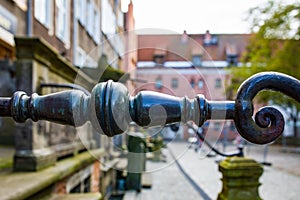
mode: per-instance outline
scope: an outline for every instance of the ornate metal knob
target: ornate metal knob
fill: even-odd
[[[96,85],[89,96],[78,90],[66,91],[43,96],[39,96],[35,93],[29,97],[23,92],[16,92],[12,98],[0,98],[0,116],[12,116],[16,122],[23,122],[30,117],[33,121],[42,120],[46,120],[69,125],[80,126],[89,120],[97,130],[108,136],[112,136],[125,132],[131,122],[135,122],[141,126],[152,126],[163,125],[181,121],[185,123],[189,121],[194,121],[200,127],[206,120],[213,119],[233,119],[239,132],[244,138],[253,143],[262,144],[268,143],[273,141],[282,133],[284,126],[284,121],[281,113],[274,108],[270,107],[263,108],[256,114],[255,121],[252,119],[253,111],[252,100],[259,91],[266,89],[276,90],[282,92],[300,102],[300,84],[299,80],[283,74],[272,72],[260,73],[250,78],[243,83],[239,90],[235,101],[209,101],[205,99],[203,95],[197,95],[193,100],[186,97],[177,97],[150,91],[141,91],[135,96],[130,96],[124,85],[110,81]]]
[[[255,122],[252,117],[253,115],[253,107],[252,100],[260,91],[265,90],[272,90],[280,92],[288,96],[294,98],[298,102],[300,102],[300,81],[290,76],[281,73],[271,72],[262,72],[264,73],[259,73],[247,79],[239,88],[235,102],[235,114],[234,121],[239,132],[245,139],[251,142],[258,144],[264,144],[269,143],[273,141],[279,137],[282,133],[284,129],[284,119],[282,115],[278,110],[274,108],[269,106],[261,108],[255,115]]]

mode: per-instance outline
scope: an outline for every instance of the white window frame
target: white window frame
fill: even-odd
[[[56,17],[56,36],[64,42],[68,49],[70,42],[70,18],[69,14],[70,8],[70,1],[68,0],[55,0],[57,12]],[[63,16],[64,15],[66,16]]]
[[[117,23],[116,16],[111,5],[109,0],[101,0],[101,12],[102,10],[101,15],[102,15],[101,18],[102,22],[101,27],[102,25],[102,31],[106,34],[110,35],[111,34],[115,34],[117,29]]]
[[[81,9],[81,8],[83,1],[81,0],[75,0],[75,6],[74,11],[76,19],[78,19],[79,21],[81,14],[80,16],[81,11],[80,13]]]
[[[87,0],[76,0],[77,2],[76,6],[77,5],[78,6],[76,11],[77,13],[76,12],[76,17],[79,21],[85,28],[86,24],[86,12]]]
[[[47,28],[48,28],[51,33],[52,31],[52,25],[53,17],[52,13],[53,9],[53,1],[51,0],[35,0],[34,5],[34,17],[42,24]]]
[[[86,56],[85,65],[86,63],[85,67],[93,68],[97,68],[97,63],[93,58],[88,55]]]
[[[83,67],[84,63],[86,59],[86,53],[82,48],[78,47],[76,48],[75,59],[75,65],[79,67]]]
[[[27,0],[13,0],[18,6],[20,8],[24,11],[27,11]]]
[[[97,45],[98,44],[100,43],[100,36],[101,38],[100,33],[100,10],[99,12],[98,8],[95,7],[94,10],[94,31],[93,38]]]
[[[199,79],[198,82],[198,89],[203,89],[204,87],[204,81],[201,79]]]
[[[93,31],[94,15],[94,4],[92,0],[88,0],[87,2],[87,6],[86,13],[87,11],[86,28],[87,32],[92,36],[93,35]]]
[[[121,10],[119,10],[118,13],[117,25],[120,27],[123,27],[124,25],[124,18],[123,14]]]

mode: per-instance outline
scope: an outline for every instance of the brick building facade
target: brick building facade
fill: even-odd
[[[234,66],[238,66],[242,55],[245,52],[250,36],[246,34],[212,34],[208,31],[204,34],[187,34],[184,30],[184,34],[144,35],[138,35],[138,60],[136,73],[137,79],[141,81],[137,86],[136,92],[143,90],[150,90],[169,94],[181,97],[186,96],[193,98],[198,94],[203,94],[209,100],[226,100],[226,85],[230,79],[227,68]],[[211,132],[206,136],[211,136],[215,139],[225,137],[224,132],[229,139],[235,138],[235,129],[231,122],[217,122],[208,122],[203,126],[206,132]],[[183,130],[182,137],[187,138],[189,133]]]
[[[93,68],[97,67],[99,58],[106,56],[108,64],[115,68],[127,70],[124,66],[125,54],[125,41],[129,37],[122,31],[129,30],[125,26],[134,21],[132,11],[126,14],[121,11],[121,1],[102,0],[0,0],[0,11],[0,96],[11,96],[15,90],[23,90],[29,94],[36,93],[43,95],[63,90],[55,88],[41,88],[41,83],[70,84],[75,83],[90,91],[97,81],[84,74],[80,67],[86,67]],[[1,177],[1,197],[11,199],[40,198],[44,195],[64,196],[68,197],[68,193],[93,193],[87,194],[86,199],[107,199],[115,189],[116,177],[115,167],[107,163],[118,163],[118,158],[113,151],[113,146],[110,140],[95,131],[90,124],[86,124],[78,130],[73,127],[60,125],[45,121],[33,122],[29,120],[25,123],[16,125],[11,118],[0,118],[0,144],[4,143],[14,150],[14,157],[8,166],[16,171],[32,171],[22,174],[25,176],[18,176],[12,170],[5,178]],[[12,191],[15,186],[6,183],[18,184],[18,192]],[[82,197],[76,195],[72,198],[78,199]]]

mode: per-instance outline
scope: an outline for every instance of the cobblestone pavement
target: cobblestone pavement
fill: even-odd
[[[261,146],[253,145],[246,150],[246,155],[255,159],[258,161],[268,162],[272,164],[271,166],[265,166],[263,176],[262,174],[261,181],[262,185],[260,188],[260,194],[263,199],[278,199],[293,200],[300,199],[300,192],[299,188],[300,184],[300,153],[285,153],[281,151],[283,147],[271,145],[267,149],[267,155],[265,160],[264,155],[265,146]]]
[[[186,178],[182,173],[174,161],[171,154],[170,154],[169,150],[165,149],[164,148],[163,153],[166,157],[167,162],[157,162],[147,161],[147,169],[152,176],[152,188],[148,189],[143,188],[141,192],[137,195],[135,199],[144,200],[171,200],[194,199],[203,199],[197,192]]]
[[[245,152],[246,156],[256,159],[258,162],[265,161],[270,162],[273,166],[264,166],[264,172],[260,180],[261,184],[262,184],[259,189],[260,196],[264,199],[271,200],[294,200],[299,199],[300,193],[299,187],[300,183],[300,154],[290,153],[284,153],[281,151],[281,147],[275,146],[270,146],[268,149],[268,153],[266,159],[264,159],[264,146],[251,145],[251,147],[246,147]],[[218,194],[221,190],[222,185],[220,180],[221,174],[218,170],[218,166],[216,162],[217,157],[206,158],[207,151],[204,151],[197,153],[192,149],[187,148],[187,144],[182,142],[174,142],[169,144],[168,143],[168,148],[173,152],[178,159],[178,162],[189,176],[192,178],[211,199],[216,199]]]
[[[300,153],[297,151],[293,151],[293,149],[298,150],[294,148],[284,147],[277,145],[271,145],[267,147],[266,146],[252,145],[247,147],[245,151],[246,155],[255,159],[259,162],[268,162],[272,164],[272,168],[300,177]],[[264,159],[264,156],[264,152],[266,152],[266,155]]]
[[[183,199],[188,200],[197,199],[212,200],[217,199],[218,194],[221,190],[222,186],[221,179],[221,174],[218,170],[218,166],[217,162],[221,157],[207,157],[208,149],[204,147],[197,152],[185,142],[170,142],[162,152],[167,157],[167,162],[155,162],[147,161],[147,170],[152,176],[152,188],[148,189],[143,189],[141,193],[137,194],[134,199],[139,199],[143,200],[154,199],[160,200],[161,199]],[[282,152],[282,147],[272,145],[267,148],[263,146],[252,145],[245,148],[245,155],[254,159],[260,162],[266,162],[271,163],[271,166],[264,166],[264,172],[260,180],[261,185],[259,188],[260,198],[267,200],[295,200],[299,199],[300,193],[299,187],[300,183],[300,153],[286,153]],[[230,146],[225,149],[231,151],[235,150],[235,146]],[[264,156],[264,152],[267,152],[266,156]]]
[[[169,149],[175,156],[177,160],[178,158],[178,163],[182,166],[183,170],[187,173],[208,196],[211,199],[216,199],[218,194],[221,190],[222,186],[220,179],[222,174],[218,170],[218,166],[213,158],[208,158],[204,155],[208,155],[205,152],[197,153],[192,148],[188,148],[187,143],[180,142],[176,143],[173,142],[168,144]]]

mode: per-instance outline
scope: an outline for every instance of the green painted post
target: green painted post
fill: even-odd
[[[145,141],[143,137],[140,132],[134,132],[136,133],[131,133],[129,134],[128,143],[128,171],[126,179],[126,189],[129,190],[135,190],[139,192],[142,189],[141,178],[142,173],[145,171],[146,154],[146,145]]]
[[[259,195],[258,187],[260,186],[259,179],[263,172],[262,166],[254,160],[249,158],[241,157],[229,157],[222,161],[219,165],[219,170],[222,174],[222,180],[223,186],[221,191],[218,196],[218,200],[260,200],[261,198]]]

